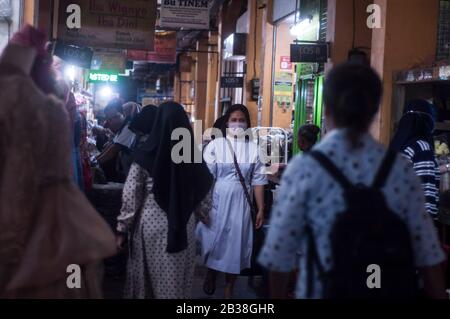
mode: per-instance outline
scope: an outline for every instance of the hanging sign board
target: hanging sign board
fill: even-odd
[[[163,27],[175,28],[192,29],[203,29],[208,30],[209,28],[210,14],[209,16],[210,0],[162,0],[160,12],[160,26]]]
[[[242,88],[244,83],[243,79],[245,78],[241,77],[236,77],[222,76],[221,79],[221,88]]]
[[[128,59],[135,61],[145,61],[153,63],[176,64],[176,32],[159,32],[155,34],[154,51],[148,51],[128,50],[127,55]]]
[[[67,45],[60,42],[56,42],[53,53],[56,57],[57,56],[66,62],[73,65],[79,66],[79,67],[88,69],[91,67],[91,63],[93,56],[93,52],[91,49],[84,47],[79,47],[71,45]]]
[[[147,50],[153,50],[153,43],[156,15],[156,1],[150,0],[129,0],[125,1],[111,0],[60,0],[58,10],[58,30],[57,35],[58,39],[75,45],[95,47],[128,49]],[[69,10],[74,8],[76,4],[80,9],[78,12]],[[80,24],[76,24],[77,20],[77,12],[81,18]]]
[[[290,44],[291,58],[291,62],[316,63],[326,63],[328,60],[328,43],[321,43],[317,44]]]
[[[119,73],[124,73],[126,68],[126,57],[124,53],[114,52],[109,52],[106,50],[102,51],[95,51],[94,54],[91,65],[91,70],[104,70],[115,71]]]
[[[118,82],[118,75],[119,74],[105,71],[90,71],[89,74],[89,82],[93,83],[104,82]]]

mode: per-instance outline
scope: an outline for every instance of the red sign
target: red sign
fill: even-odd
[[[283,70],[292,70],[292,63],[290,61],[290,56],[281,56],[280,59],[280,69]]]
[[[135,61],[145,61],[155,63],[176,64],[176,32],[161,32],[155,34],[154,45],[154,51],[146,51],[128,50],[127,53],[128,59]]]

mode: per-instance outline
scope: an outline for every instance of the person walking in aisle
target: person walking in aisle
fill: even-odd
[[[214,180],[203,162],[195,163],[194,159],[202,157],[195,145],[192,129],[187,116],[182,106],[174,102],[168,102],[160,105],[153,121],[150,117],[147,125],[152,128],[150,135],[144,144],[135,151],[134,160],[124,187],[121,213],[118,219],[117,231],[121,234],[117,236],[117,246],[122,247],[128,233],[130,253],[127,267],[125,298],[190,299],[194,273],[195,245],[195,219],[192,213],[208,193]],[[174,146],[178,143],[171,138],[172,134],[177,128],[190,134],[187,144],[190,150],[184,149],[184,155],[189,154],[187,159],[181,162],[171,157]]]
[[[215,291],[215,283],[217,272],[222,272],[226,274],[225,298],[231,298],[237,276],[245,269],[250,268],[253,242],[253,229],[262,227],[264,220],[264,186],[267,182],[264,167],[259,158],[258,148],[245,131],[251,128],[250,118],[248,110],[244,105],[233,105],[227,111],[223,118],[222,137],[213,139],[204,150],[204,157],[215,180],[213,195],[213,205],[210,217],[210,225],[199,223],[197,227],[197,235],[201,244],[202,258],[204,263],[208,269],[203,288],[206,293],[212,295]],[[251,212],[253,193],[256,199],[257,207],[254,217]]]
[[[427,100],[419,99],[408,102],[405,108],[403,116],[400,121],[397,131],[391,143],[390,148],[395,151],[400,152],[404,155],[413,166],[416,173],[420,178],[422,182],[422,186],[425,196],[425,205],[427,211],[433,219],[437,219],[438,215],[439,194],[440,182],[440,171],[435,156],[434,141],[433,136],[434,124],[433,107]]]
[[[389,152],[369,134],[369,128],[379,108],[382,86],[378,75],[370,68],[362,65],[347,63],[334,68],[327,77],[324,87],[324,98],[330,133],[306,155],[297,157],[292,160],[283,176],[279,196],[273,209],[268,236],[259,258],[260,263],[271,271],[270,277],[273,298],[286,298],[288,273],[299,263],[295,255],[300,248],[305,257],[300,259],[301,274],[297,286],[296,298],[336,298],[396,295],[393,297],[416,296],[416,268],[420,270],[426,294],[432,298],[445,298],[444,280],[441,265],[445,258],[431,219],[425,210],[423,191],[419,180],[410,164],[394,152]],[[382,260],[381,289],[369,289],[367,285],[369,274],[366,269],[375,260]],[[372,259],[371,263],[365,264],[366,259]],[[356,253],[360,258],[352,257]],[[397,284],[401,280],[405,285]]]

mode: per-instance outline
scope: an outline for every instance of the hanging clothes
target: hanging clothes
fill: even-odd
[[[93,208],[73,182],[71,173],[70,136],[67,113],[62,102],[53,97],[45,94],[46,85],[36,85],[42,76],[52,78],[49,70],[36,79],[30,76],[35,60],[35,52],[16,39],[7,46],[0,61],[0,124],[0,228],[0,298],[98,298],[102,296],[99,266],[103,258],[113,255],[116,251],[114,236],[106,223]],[[81,269],[81,289],[69,289],[67,285],[68,265],[78,265]],[[21,33],[23,37],[33,37],[27,42],[40,47],[45,46],[46,36],[28,25]],[[37,60],[50,58],[38,55]],[[40,48],[37,52],[46,52]],[[48,84],[48,78],[43,83]]]

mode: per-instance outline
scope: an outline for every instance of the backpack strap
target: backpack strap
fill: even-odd
[[[319,277],[322,281],[325,275],[325,271],[321,262],[317,251],[317,247],[315,239],[315,235],[310,225],[305,226],[305,232],[308,238],[308,254],[306,268],[307,266],[307,271],[306,294],[307,298],[309,299],[313,298],[314,289],[315,271],[314,265],[318,266],[317,267]]]
[[[329,158],[325,156],[322,152],[315,150],[314,150],[309,153],[335,180],[340,184],[342,188],[347,189],[348,189],[354,186],[353,185],[343,173],[333,164]]]
[[[373,187],[379,189],[383,187],[384,187],[392,167],[395,161],[397,154],[396,152],[392,150],[388,150],[378,171],[373,183]]]

